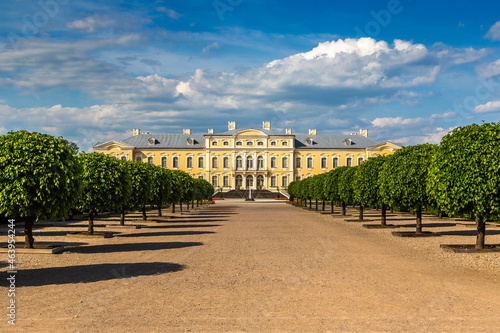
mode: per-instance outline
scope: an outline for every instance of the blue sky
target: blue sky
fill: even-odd
[[[271,120],[274,129],[292,128],[296,132],[305,132],[312,127],[324,134],[349,133],[367,127],[371,138],[378,141],[391,140],[405,145],[427,142],[438,143],[442,136],[455,127],[483,121],[499,121],[500,100],[500,4],[492,1],[419,1],[415,0],[363,1],[262,1],[240,0],[178,1],[74,0],[11,0],[0,3],[0,135],[12,130],[26,129],[66,137],[87,151],[98,141],[127,138],[135,128],[156,133],[179,132],[185,127],[204,134],[208,128],[224,131],[229,120],[236,120],[239,127],[260,126],[263,120]]]

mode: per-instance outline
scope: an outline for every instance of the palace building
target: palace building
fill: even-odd
[[[215,132],[210,128],[206,134],[192,133],[190,129],[184,129],[183,133],[153,134],[134,129],[132,137],[119,141],[114,140],[94,145],[94,150],[120,159],[153,164],[166,168],[183,170],[193,177],[207,179],[216,189],[228,190],[237,188],[246,189],[264,189],[275,191],[286,188],[291,181],[298,180],[328,171],[340,166],[357,166],[370,157],[391,154],[402,147],[387,141],[378,143],[368,138],[368,129],[348,135],[319,135],[316,129],[310,129],[308,134],[293,134],[291,129],[286,129],[284,133],[271,129],[271,122],[265,120],[261,128],[237,128],[235,121],[229,121],[228,130],[223,132]]]

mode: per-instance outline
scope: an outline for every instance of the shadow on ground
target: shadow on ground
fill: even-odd
[[[452,227],[456,226],[456,223],[425,223],[425,219],[423,222],[422,220],[422,227],[424,228],[428,227],[431,228],[448,227]],[[403,227],[409,227],[416,228],[416,224],[401,224],[398,226]]]
[[[206,228],[213,227],[218,227],[223,225],[217,224],[186,224],[178,223],[174,225],[163,225],[159,223],[159,225],[147,226],[148,225],[140,227],[143,229],[157,229],[184,228],[193,228],[208,227]]]
[[[171,231],[167,232],[153,232],[145,233],[125,234],[117,236],[119,237],[145,237],[164,236],[175,236],[194,235],[209,234],[213,234],[216,232],[210,231]]]
[[[442,231],[438,233],[442,235],[461,236],[475,236],[477,235],[477,231],[475,228],[471,228],[471,230],[463,230],[457,231],[459,230],[451,231]],[[486,237],[489,235],[498,235],[500,234],[500,230],[498,230],[486,229]]]
[[[33,286],[56,285],[74,283],[88,283],[102,281],[140,276],[145,276],[175,272],[180,271],[185,268],[183,265],[171,263],[151,262],[153,263],[111,264],[101,264],[59,267],[24,270],[18,271],[17,276],[19,282],[19,286]]]
[[[122,252],[145,251],[159,250],[170,249],[182,248],[196,246],[200,246],[204,244],[200,242],[158,242],[156,243],[139,243],[117,244],[110,244],[87,246],[78,247],[65,249],[63,252],[80,253],[103,253]]]

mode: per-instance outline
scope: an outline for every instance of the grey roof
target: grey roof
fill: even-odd
[[[124,143],[133,146],[137,148],[203,148],[205,145],[205,140],[202,134],[141,134],[134,136],[130,137],[122,141]],[[156,139],[156,143],[153,145],[147,141],[151,138]],[[194,144],[188,144],[188,138],[194,138]]]
[[[312,148],[333,149],[337,148],[342,149],[351,148],[355,148],[359,149],[366,148],[376,145],[378,143],[373,140],[361,135],[315,135],[299,134],[295,134],[295,148]],[[306,140],[310,137],[313,141],[313,145],[307,145]],[[349,146],[345,143],[345,139],[351,139],[351,143]]]
[[[295,148],[330,149],[344,149],[348,148],[361,149],[371,147],[379,144],[373,140],[361,135],[318,135],[296,134],[285,134],[277,131],[254,128],[240,128],[238,129],[211,134],[214,135],[233,135],[240,131],[249,129],[262,131],[268,135],[278,135],[295,136]],[[127,138],[121,142],[137,148],[186,148],[184,149],[197,148],[201,149],[205,147],[205,136],[209,134],[194,133],[192,134],[141,134]],[[153,145],[148,142],[150,138],[155,138],[155,144]],[[313,140],[313,144],[309,145],[306,141],[309,137]],[[193,144],[188,144],[189,137],[195,140]],[[351,145],[346,144],[345,139],[351,139]]]
[[[237,133],[238,132],[246,130],[255,130],[260,131],[268,135],[278,136],[289,136],[294,134],[286,134],[282,132],[273,130],[269,130],[260,128],[247,127],[245,128],[239,128],[222,132],[215,133],[209,135],[220,136],[225,136],[223,135],[231,136]]]

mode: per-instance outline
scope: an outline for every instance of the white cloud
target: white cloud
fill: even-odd
[[[474,110],[475,113],[483,113],[496,112],[500,111],[500,100],[496,100],[498,101],[492,101],[485,103],[487,104],[478,105]]]
[[[500,75],[500,59],[492,63],[487,64],[483,64],[477,67],[476,66],[476,71],[481,77],[486,78],[490,78],[495,76]]]
[[[214,42],[206,46],[202,49],[201,54],[207,54],[210,50],[210,49],[214,48],[215,49],[219,49],[220,47],[219,43],[218,42]]]
[[[174,10],[164,7],[160,7],[156,9],[158,10],[156,11],[161,12],[167,14],[168,17],[172,19],[177,20],[181,17],[183,16]]]
[[[427,129],[424,135],[406,136],[392,139],[393,141],[403,145],[411,145],[423,143],[439,144],[442,138],[454,129],[454,127],[450,127],[446,129],[440,127],[436,127],[438,128]]]
[[[454,112],[446,112],[448,113],[437,114],[433,114],[431,115],[431,119],[438,119],[453,118],[457,116],[458,115]]]
[[[398,127],[404,125],[404,126],[409,125],[421,125],[424,123],[428,122],[428,120],[429,119],[417,117],[419,118],[404,118],[400,116],[396,117],[387,117],[377,118],[375,119],[371,122],[373,126],[382,128],[385,127]]]
[[[493,41],[500,41],[500,21],[497,21],[488,31],[484,37]]]
[[[72,21],[67,23],[66,26],[69,29],[81,30],[90,33],[94,33],[100,30],[105,29],[115,24],[114,20],[106,16],[98,15],[100,14],[94,14],[96,15],[89,16],[81,20]]]

